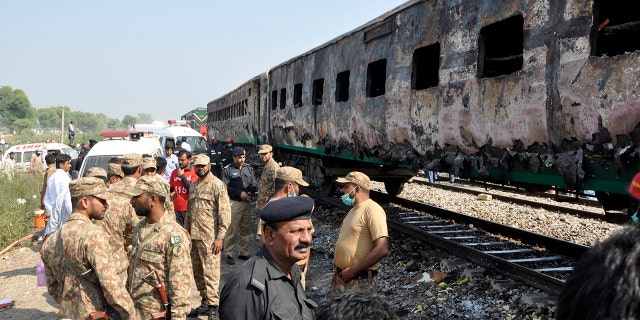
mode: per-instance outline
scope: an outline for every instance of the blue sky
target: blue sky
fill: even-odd
[[[405,2],[401,0],[336,0],[314,1],[299,0],[265,1],[163,1],[84,1],[4,0],[0,4],[0,85],[25,90],[34,108],[65,105],[76,111],[103,113],[110,117],[121,119],[127,114],[150,113],[158,120],[174,119],[196,107],[206,107],[206,103],[237,87],[245,81],[281,63],[362,25]]]

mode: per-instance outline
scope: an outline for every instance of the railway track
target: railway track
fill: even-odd
[[[530,207],[544,209],[549,211],[565,213],[581,217],[600,220],[608,220],[608,219],[604,212],[600,213],[573,208],[561,205],[557,205],[539,201],[507,196],[487,191],[480,192],[475,189],[471,189],[464,187],[446,183],[431,183],[425,180],[419,179],[415,179],[411,182],[425,185],[429,185],[435,188],[439,188],[456,192],[471,194],[477,195],[476,194],[481,193],[491,195],[492,199],[515,204],[530,206]],[[556,198],[560,202],[569,202],[578,203],[582,205],[593,207],[598,207],[599,203],[596,201],[581,199],[577,201],[572,201],[576,198],[558,198],[553,195],[537,195],[537,197],[550,198]],[[499,189],[509,192],[515,192],[513,187],[506,187],[492,184],[490,188]]]
[[[392,229],[445,250],[455,255],[468,259],[481,266],[492,269],[554,295],[558,294],[577,259],[589,247],[495,223],[426,204],[391,196],[384,193],[372,191],[371,196],[374,200],[387,206],[388,225]],[[344,207],[339,199],[309,192],[315,199],[335,206]]]

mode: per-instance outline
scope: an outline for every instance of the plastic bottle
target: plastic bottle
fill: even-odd
[[[40,287],[46,287],[47,285],[47,281],[46,277],[44,264],[42,259],[39,259],[39,260],[36,266],[37,286]]]

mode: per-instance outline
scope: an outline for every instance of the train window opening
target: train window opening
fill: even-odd
[[[367,74],[366,91],[368,97],[375,97],[380,96],[385,94],[386,70],[386,65],[387,63],[386,59],[382,59],[369,63],[367,70]]]
[[[524,20],[522,15],[517,15],[484,27],[480,30],[478,60],[478,77],[494,77],[509,74],[521,70],[523,65],[523,28]]]
[[[421,90],[437,86],[439,82],[440,49],[440,43],[436,43],[431,45],[416,49],[415,50],[413,55],[412,88],[415,90]]]
[[[337,74],[336,81],[335,96],[336,102],[343,102],[348,101],[349,97],[349,88],[350,84],[349,80],[350,72],[351,71],[347,70]]]
[[[302,105],[302,83],[298,83],[294,85],[294,107],[301,107]]]
[[[248,113],[247,111],[248,101],[246,98],[244,101],[243,115],[247,115]]]
[[[323,100],[323,96],[324,78],[322,78],[314,80],[313,84],[312,97],[312,104],[315,106],[321,105]]]
[[[272,110],[276,110],[277,106],[278,92],[277,90],[273,90],[271,96],[271,108]]]
[[[284,109],[286,105],[286,88],[282,88],[280,91],[280,109]]]
[[[620,55],[638,50],[640,50],[640,42],[637,40],[640,36],[640,9],[637,4],[631,6],[615,1],[596,0],[594,3],[593,15],[594,27],[594,37],[592,37],[592,55],[599,56],[605,55],[610,56]]]

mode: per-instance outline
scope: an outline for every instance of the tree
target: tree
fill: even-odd
[[[138,123],[151,123],[154,121],[152,115],[147,113],[138,113],[137,116]]]
[[[1,124],[9,129],[18,131],[22,129],[26,122],[21,120],[16,126],[15,122],[20,119],[31,121],[31,127],[35,126],[36,115],[36,111],[31,105],[27,95],[20,89],[13,90],[10,86],[4,86],[0,88],[0,116]]]
[[[137,123],[137,118],[133,116],[129,115],[125,115],[122,121],[122,125],[127,129],[131,127]]]
[[[118,129],[122,127],[122,124],[120,120],[116,119],[109,119],[107,122],[107,128],[111,130],[113,130]]]

